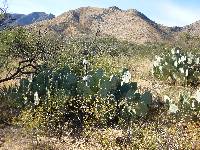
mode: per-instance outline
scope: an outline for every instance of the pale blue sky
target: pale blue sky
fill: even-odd
[[[79,8],[79,7],[90,6],[105,8],[112,6],[117,6],[122,9],[136,9],[142,12],[148,17],[154,21],[161,24],[169,26],[183,26],[194,22],[200,19],[200,0],[8,0],[9,12],[16,13],[23,13],[27,14],[36,11],[40,11],[53,14],[58,15],[69,10]]]

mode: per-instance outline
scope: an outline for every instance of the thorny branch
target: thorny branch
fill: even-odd
[[[26,60],[23,60],[18,63],[18,66],[14,72],[15,73],[13,73],[8,76],[4,78],[0,79],[0,83],[4,83],[3,82],[15,79],[17,76],[24,74],[31,74],[36,72],[38,67],[38,66],[37,64],[33,62],[33,59],[29,60],[30,59]],[[30,71],[26,71],[29,67]]]

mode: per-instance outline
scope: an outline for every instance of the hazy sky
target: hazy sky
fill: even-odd
[[[89,6],[100,7],[106,8],[112,6],[116,6],[122,9],[136,9],[143,13],[148,17],[154,21],[161,24],[169,26],[183,26],[194,22],[200,19],[200,0],[8,0],[9,12],[16,13],[22,13],[27,14],[36,11],[40,11],[57,15],[59,15],[64,12],[69,10],[74,9],[85,6]]]

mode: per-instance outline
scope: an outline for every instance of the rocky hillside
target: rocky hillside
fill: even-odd
[[[185,32],[193,36],[200,36],[200,21],[197,21],[193,23],[184,27],[183,26],[182,32]]]
[[[59,34],[69,37],[69,36],[92,35],[96,34],[100,36],[112,36],[117,38],[121,40],[125,40],[138,43],[169,41],[173,41],[175,37],[181,32],[190,32],[199,33],[200,27],[200,23],[196,23],[186,27],[180,28],[182,27],[168,27],[160,25],[154,22],[148,18],[140,12],[134,9],[126,10],[122,10],[117,7],[101,8],[87,7],[83,7],[78,9],[66,12],[55,18],[50,20],[46,20],[41,22],[32,24],[29,28],[34,28],[38,30],[52,31]]]

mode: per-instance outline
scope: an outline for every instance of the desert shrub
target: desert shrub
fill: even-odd
[[[172,52],[161,56],[156,56],[155,59],[153,66],[153,75],[158,78],[162,80],[167,80],[175,84],[175,83],[183,85],[189,85],[196,86],[198,85],[200,72],[199,71],[199,59],[200,61],[199,55],[190,53],[186,53],[182,52],[179,48],[175,48],[170,51]]]
[[[15,96],[17,95],[17,91],[15,87],[16,86],[11,86],[5,87],[7,86],[2,86],[0,89],[0,104],[1,102],[0,109],[0,124],[2,123],[7,124],[11,124],[12,122],[12,118],[17,116],[20,112],[21,107],[22,109],[23,103],[19,100],[14,99],[16,98]]]

